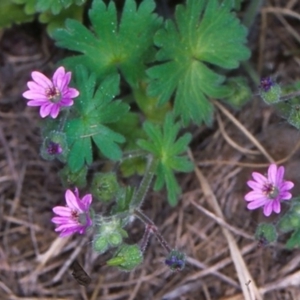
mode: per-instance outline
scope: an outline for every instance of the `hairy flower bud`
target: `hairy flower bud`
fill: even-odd
[[[265,78],[262,78],[261,81],[260,85],[260,89],[259,93],[262,99],[268,104],[273,104],[279,102],[282,91],[281,92],[281,87],[276,83],[269,77]]]
[[[97,232],[94,240],[93,245],[94,250],[100,253],[103,253],[110,248],[119,246],[123,243],[123,238],[128,236],[127,232],[122,228],[121,221],[118,219],[114,218],[106,222],[104,219],[100,220],[100,226]]]
[[[173,249],[168,255],[166,259],[165,260],[165,264],[170,267],[171,270],[174,271],[182,271],[185,265],[185,261],[186,259],[185,254],[177,250]]]
[[[116,174],[112,172],[108,173],[96,173],[93,178],[91,190],[93,195],[94,196],[99,200],[104,202],[108,202],[113,199],[118,191],[119,187],[116,176]]]
[[[107,265],[112,266],[116,266],[121,270],[126,271],[130,271],[132,270],[140,264],[142,263],[143,259],[142,251],[140,249],[138,245],[130,245],[124,244],[116,251],[115,256],[111,259],[107,261]]]
[[[56,158],[65,163],[68,152],[68,147],[65,133],[57,131],[51,131],[45,138],[42,145],[41,150],[41,156],[46,160],[53,160]]]

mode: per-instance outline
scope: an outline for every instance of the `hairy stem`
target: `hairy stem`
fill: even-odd
[[[131,202],[130,207],[134,209],[141,207],[145,198],[147,192],[149,188],[152,181],[157,164],[157,160],[151,155],[149,155],[148,158],[148,163],[146,171],[144,176],[137,191],[135,193]]]
[[[150,233],[154,234],[164,249],[169,253],[173,250],[172,249],[164,238],[161,234],[156,226],[153,221],[139,210],[137,209],[134,210],[134,215],[142,221],[146,226],[145,232],[141,245],[141,251],[145,250],[147,246],[150,235]]]

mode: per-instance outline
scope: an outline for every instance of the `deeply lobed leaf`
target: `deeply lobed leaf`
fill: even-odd
[[[151,80],[148,90],[150,96],[160,96],[160,104],[167,102],[175,94],[174,106],[175,114],[180,115],[185,126],[191,121],[199,124],[203,121],[210,123],[212,115],[212,105],[206,97],[215,97],[222,98],[230,94],[230,90],[222,85],[225,78],[210,69],[206,63],[228,69],[236,68],[240,61],[249,58],[249,51],[245,46],[247,31],[230,11],[232,5],[221,4],[216,0],[188,0],[186,6],[180,5],[176,8],[175,21],[167,20],[164,28],[159,30],[155,36],[155,43],[160,49],[155,57],[162,63],[160,65],[152,67],[147,72]]]
[[[66,133],[70,150],[70,154],[68,158],[68,166],[72,172],[76,172],[82,168],[85,164],[90,165],[93,159],[92,152],[92,140],[104,156],[112,160],[117,160],[121,158],[122,152],[117,143],[124,143],[125,139],[121,134],[114,131],[104,124],[108,124],[116,122],[129,110],[129,106],[119,100],[113,100],[114,96],[119,93],[119,76],[115,75],[108,77],[95,92],[95,74],[89,75],[86,69],[79,65],[76,70],[75,78],[80,94],[74,104],[74,109],[71,116],[66,123],[65,128]]]
[[[114,2],[112,0],[107,6],[103,1],[95,0],[89,14],[90,19],[92,26],[92,32],[77,21],[69,20],[66,23],[66,29],[59,29],[54,35],[58,45],[62,47],[82,53],[82,55],[71,57],[64,61],[71,68],[78,63],[82,63],[95,73],[98,79],[102,79],[109,74],[115,74],[120,70],[129,84],[134,87],[140,78],[145,76],[145,64],[154,58],[154,50],[152,38],[154,34],[161,24],[161,19],[153,12],[155,5],[153,0],[143,1],[137,8],[135,0],[126,0],[119,24],[116,9]]]
[[[181,154],[187,150],[187,146],[191,139],[191,135],[187,133],[185,134],[177,140],[176,140],[180,127],[179,123],[175,123],[172,114],[168,114],[163,125],[163,128],[150,122],[145,122],[143,127],[150,140],[139,140],[138,145],[143,149],[153,154],[158,163],[156,171],[156,179],[154,187],[155,190],[160,190],[165,184],[168,192],[168,200],[171,205],[176,205],[178,200],[178,196],[180,192],[180,187],[177,182],[174,173],[175,171],[188,172],[193,169],[193,164],[188,160],[186,156],[181,156]]]

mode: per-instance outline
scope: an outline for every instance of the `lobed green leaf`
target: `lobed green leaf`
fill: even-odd
[[[156,178],[154,186],[154,190],[159,190],[166,186],[168,193],[168,200],[171,205],[176,205],[180,191],[180,187],[177,182],[174,173],[175,171],[188,172],[193,169],[193,164],[188,160],[186,156],[181,156],[181,154],[187,150],[187,146],[191,139],[191,135],[187,133],[177,140],[176,140],[180,127],[179,123],[174,123],[174,117],[169,112],[161,129],[161,127],[150,122],[145,122],[143,127],[148,137],[148,140],[139,140],[138,145],[143,149],[153,154],[153,155],[158,162],[155,174],[156,174]]]
[[[249,51],[245,46],[247,30],[230,11],[231,5],[219,4],[217,0],[188,0],[186,6],[178,5],[175,15],[175,21],[167,20],[164,28],[157,32],[154,39],[155,43],[160,49],[155,57],[162,63],[149,69],[147,73],[151,79],[148,90],[149,95],[160,97],[159,103],[162,104],[168,101],[175,94],[174,106],[175,114],[180,115],[185,126],[191,121],[200,124],[203,120],[207,123],[211,122],[213,108],[207,97],[213,97],[222,98],[231,93],[229,88],[222,86],[225,78],[209,68],[206,63],[228,69],[236,68],[241,60],[249,58]]]
[[[114,131],[104,124],[116,123],[129,110],[129,106],[119,100],[113,100],[114,96],[119,93],[119,76],[115,75],[108,77],[95,91],[95,74],[89,75],[86,69],[82,66],[77,66],[75,76],[75,81],[80,92],[79,96],[75,101],[71,116],[67,121],[65,127],[70,153],[68,157],[68,166],[72,172],[76,172],[85,165],[89,165],[93,162],[92,149],[92,140],[104,156],[112,160],[117,160],[121,158],[122,152],[118,144],[124,142],[125,138],[120,134]]]
[[[137,7],[135,0],[126,0],[119,23],[115,5],[112,0],[107,6],[103,1],[95,0],[89,13],[89,17],[92,25],[92,32],[77,21],[69,20],[66,23],[66,29],[57,30],[54,34],[58,46],[82,53],[81,55],[65,59],[65,63],[70,67],[80,63],[84,64],[89,70],[95,73],[98,79],[102,79],[109,74],[115,74],[120,70],[129,84],[135,86],[140,79],[145,76],[145,64],[154,58],[154,50],[152,38],[154,34],[161,24],[161,19],[153,12],[155,5],[153,0],[144,1]]]

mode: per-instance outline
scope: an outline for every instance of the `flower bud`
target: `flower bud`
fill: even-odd
[[[256,230],[255,237],[259,242],[259,244],[268,244],[276,241],[278,236],[276,230],[275,226],[273,224],[263,223],[261,225],[260,223]]]
[[[68,147],[65,133],[56,131],[51,131],[45,138],[42,145],[41,150],[41,156],[46,160],[53,160],[56,158],[63,162],[65,162],[68,154]]]
[[[121,225],[121,221],[118,219],[113,218],[109,221],[106,221],[102,220],[94,241],[93,244],[94,250],[98,252],[102,253],[109,249],[110,248],[120,246],[123,242],[123,238],[124,238],[128,236],[127,232],[123,229]]]
[[[121,270],[126,271],[130,271],[132,270],[140,264],[141,264],[143,260],[143,256],[141,251],[138,245],[130,245],[124,244],[116,251],[115,256],[111,259],[107,261],[107,265],[112,266],[116,266]]]
[[[174,271],[182,271],[185,265],[186,258],[185,254],[174,249],[169,253],[169,254],[165,260],[165,264],[170,267],[171,270]]]
[[[108,202],[114,198],[119,189],[119,187],[115,173],[111,172],[112,173],[96,173],[94,176],[92,183],[91,189],[93,196],[94,196],[99,200],[104,202]]]
[[[109,246],[108,242],[106,238],[107,237],[101,236],[97,237],[93,242],[93,247],[94,251],[101,253],[104,253],[107,249],[108,251]]]
[[[280,100],[281,92],[282,94],[281,88],[277,83],[273,82],[273,80],[269,77],[265,78],[262,78],[260,84],[260,91],[259,93],[261,97],[267,104],[271,104],[279,102]]]

